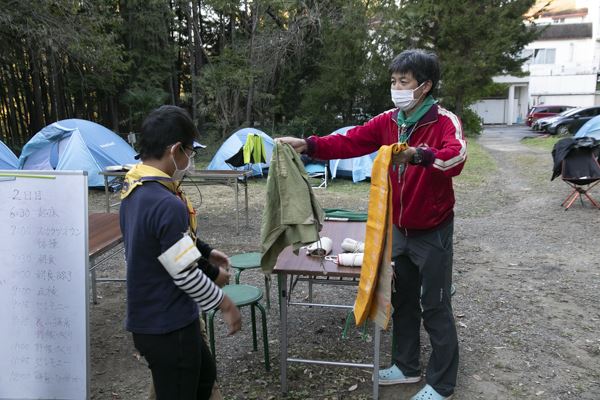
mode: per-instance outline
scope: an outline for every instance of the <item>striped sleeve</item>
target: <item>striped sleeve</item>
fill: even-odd
[[[220,305],[224,295],[221,289],[197,268],[193,268],[182,271],[173,277],[174,281],[176,285],[194,299],[202,311],[209,311],[216,308]]]
[[[467,145],[463,134],[462,125],[457,116],[443,108],[439,107],[438,111],[439,115],[446,118],[450,123],[443,124],[443,146],[439,149],[432,149],[435,155],[433,167],[439,170],[448,176],[456,176],[460,174],[467,156]]]

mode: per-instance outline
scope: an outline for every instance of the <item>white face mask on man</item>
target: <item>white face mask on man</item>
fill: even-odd
[[[173,153],[171,153],[171,157],[176,170],[174,172],[172,175],[172,179],[176,181],[181,181],[189,171],[190,171],[193,164],[193,155],[191,156],[187,156],[187,154],[186,153],[186,157],[188,157],[188,163],[187,166],[183,169],[179,169],[174,157]],[[185,155],[185,150],[184,153]]]
[[[419,101],[422,95],[417,98],[414,98],[414,92],[420,88],[426,82],[424,82],[416,88],[412,89],[401,90],[391,89],[391,98],[395,106],[401,110],[404,111],[412,109]]]

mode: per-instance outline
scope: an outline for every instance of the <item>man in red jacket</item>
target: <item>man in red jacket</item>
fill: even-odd
[[[399,54],[390,64],[391,82],[391,97],[396,107],[375,117],[363,125],[349,130],[346,135],[311,136],[307,139],[287,137],[277,140],[289,144],[297,151],[318,159],[352,158],[374,152],[382,146],[400,142],[407,143],[409,147],[394,158],[389,172],[393,190],[393,241],[392,258],[395,264],[395,289],[392,294],[394,343],[392,366],[379,372],[380,385],[386,385],[417,382],[421,380],[420,356],[420,324],[422,319],[431,341],[432,351],[426,371],[426,385],[412,400],[434,400],[449,399],[454,392],[459,361],[458,342],[451,304],[453,241],[453,215],[454,197],[452,178],[460,173],[466,159],[466,143],[458,117],[440,106],[432,96],[440,77],[439,63],[435,54],[421,50],[408,50]]]

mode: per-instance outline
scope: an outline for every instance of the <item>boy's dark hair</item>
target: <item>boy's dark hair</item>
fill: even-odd
[[[168,146],[178,142],[182,142],[184,146],[193,147],[193,142],[198,135],[198,131],[191,118],[188,112],[183,108],[171,105],[164,105],[152,111],[144,120],[141,127],[138,151],[141,159],[160,159]]]
[[[417,81],[419,85],[428,80],[432,81],[432,87],[429,93],[430,95],[436,88],[440,78],[440,68],[438,58],[435,53],[419,49],[410,49],[402,52],[394,58],[389,67],[389,73],[405,73],[410,72]]]

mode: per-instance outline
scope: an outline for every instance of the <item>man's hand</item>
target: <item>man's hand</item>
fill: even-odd
[[[405,164],[411,161],[413,156],[416,152],[416,148],[414,147],[408,147],[408,148],[401,152],[393,155],[392,158],[392,162],[394,165]]]
[[[222,313],[224,320],[228,326],[229,330],[228,334],[233,335],[241,329],[241,315],[238,309],[229,297],[225,295],[219,307],[219,308]]]
[[[230,261],[228,256],[224,253],[218,250],[214,249],[213,249],[210,254],[208,258],[208,260],[211,264],[220,268],[224,268],[225,270],[229,270],[230,266]]]
[[[297,153],[302,153],[306,151],[307,149],[307,145],[306,140],[298,138],[292,137],[283,137],[275,139],[276,142],[281,143],[289,144]]]
[[[231,272],[229,270],[222,267],[219,267],[219,273],[216,279],[215,280],[215,284],[222,288],[224,286],[229,284],[231,276]]]

